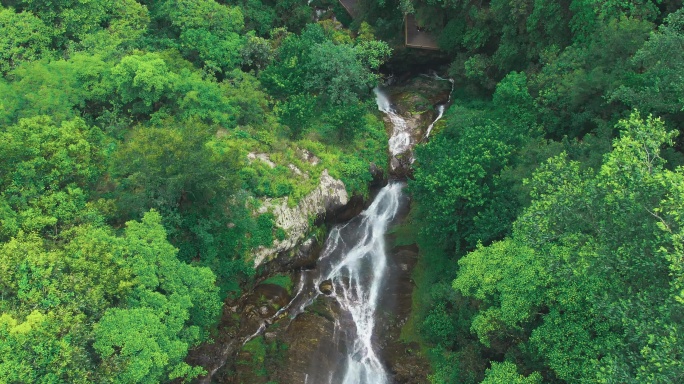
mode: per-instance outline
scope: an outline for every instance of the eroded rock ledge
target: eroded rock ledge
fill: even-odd
[[[276,199],[266,199],[259,209],[259,213],[273,212],[275,219],[275,224],[286,232],[286,237],[282,240],[275,240],[271,247],[260,247],[254,251],[254,266],[258,267],[263,264],[274,259],[278,254],[292,250],[309,234],[314,220],[320,216],[343,207],[349,203],[350,199],[343,182],[329,175],[326,168],[321,174],[319,184],[313,191],[300,200],[296,206],[292,207],[288,206],[288,197]]]

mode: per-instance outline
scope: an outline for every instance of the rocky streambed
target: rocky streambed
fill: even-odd
[[[336,256],[330,256],[330,243],[335,231],[351,223],[364,221],[358,214],[365,209],[371,210],[377,193],[387,193],[386,188],[379,190],[388,181],[376,174],[375,192],[367,202],[357,196],[341,204],[327,205],[324,224],[333,229],[326,239],[310,235],[289,250],[279,252],[276,257],[262,258],[269,261],[260,267],[261,283],[239,298],[226,301],[214,343],[203,345],[192,351],[188,358],[190,364],[203,366],[210,373],[196,381],[206,383],[339,383],[424,383],[429,372],[427,363],[418,351],[418,345],[403,342],[402,330],[410,319],[413,287],[412,272],[418,258],[417,247],[401,237],[403,232],[414,230],[404,222],[410,211],[410,199],[399,192],[397,199],[401,200],[380,234],[384,264],[378,278],[377,302],[373,308],[370,334],[367,341],[360,343],[356,339],[363,331],[358,318],[365,309],[355,314],[348,303],[363,296],[361,286],[376,280],[372,272],[380,267],[369,264],[361,274],[347,273],[329,274],[333,278],[323,279],[328,270],[334,269],[352,249],[362,248],[361,253],[370,254],[366,248],[349,245]],[[404,119],[408,144],[400,151],[389,154],[392,172],[389,179],[398,180],[409,177],[413,146],[423,140],[428,129],[439,115],[439,106],[449,100],[451,83],[428,76],[416,76],[381,88],[384,117],[388,131],[396,141],[397,119]],[[356,234],[341,241],[365,241],[363,234]],[[367,361],[350,371],[346,368],[356,362]],[[378,364],[382,373],[367,374],[374,369]],[[391,233],[399,225],[404,231]]]

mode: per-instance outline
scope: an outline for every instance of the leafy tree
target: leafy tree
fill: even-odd
[[[159,102],[163,96],[169,92],[172,82],[170,72],[165,62],[158,54],[149,53],[125,56],[111,71],[111,81],[116,93],[120,97],[120,102],[125,108],[129,108],[132,113],[151,113],[154,109],[155,104]]]
[[[238,104],[232,96],[235,92],[243,91],[246,99],[251,89],[247,86],[242,86],[237,89],[223,85],[211,79],[204,78],[199,72],[184,69],[170,75],[171,82],[169,95],[171,99],[159,111],[152,115],[152,123],[163,125],[163,120],[169,116],[175,116],[180,120],[198,120],[208,124],[214,124],[226,128],[233,128],[237,124],[243,121],[241,117],[248,113],[239,109],[244,104]],[[258,105],[249,107],[250,111],[258,107]],[[237,98],[242,101],[242,98]]]
[[[308,62],[311,50],[313,46],[323,43],[326,39],[323,28],[319,25],[309,25],[302,33],[300,37],[292,34],[286,34],[282,39],[276,53],[276,62],[266,68],[261,74],[260,79],[271,95],[277,98],[285,98],[290,95],[303,93],[305,89],[303,82],[306,77],[303,67]]]
[[[493,362],[491,367],[486,371],[485,378],[482,382],[482,384],[537,384],[543,382],[540,374],[536,372],[526,377],[519,374],[515,365],[510,362],[505,362],[501,363]]]
[[[244,45],[241,51],[242,62],[249,67],[255,68],[257,73],[271,62],[273,58],[273,48],[270,42],[266,39],[253,35],[248,35]]]
[[[581,41],[589,39],[602,25],[621,18],[627,16],[637,19],[653,21],[659,15],[658,1],[640,0],[628,0],[604,2],[592,0],[573,0],[570,4],[570,10],[574,13],[570,23],[571,28],[575,36],[575,41]]]
[[[478,336],[482,343],[489,346],[491,333],[498,333],[501,338],[511,337],[512,333],[521,329],[521,325],[530,320],[539,310],[544,299],[544,291],[551,279],[532,249],[509,240],[505,240],[486,247],[481,246],[475,251],[459,261],[460,270],[452,286],[466,296],[470,296],[482,302],[479,312],[473,320],[472,329]]]
[[[544,126],[548,136],[558,139],[565,135],[579,138],[599,128],[611,129],[620,113],[624,111],[624,106],[607,103],[607,98],[626,77],[630,57],[643,45],[652,27],[651,23],[634,19],[621,18],[599,26],[599,30],[588,44],[574,44],[563,51],[558,57],[543,68],[530,84],[531,94],[535,95],[541,122]]]
[[[636,70],[634,75],[623,85],[612,93],[612,100],[618,99],[633,108],[637,108],[645,112],[662,114],[677,117],[677,123],[681,122],[684,105],[684,101],[682,97],[684,84],[678,74],[684,69],[684,57],[681,53],[684,45],[684,10],[680,10],[667,16],[664,24],[660,25],[657,32],[653,32],[644,46],[635,53],[631,60]],[[668,52],[667,56],[662,54]]]
[[[96,128],[88,127],[82,119],[66,121],[59,125],[54,124],[49,117],[42,116],[33,118],[20,120],[19,124],[8,127],[0,136],[5,144],[0,149],[0,155],[4,160],[0,165],[0,200],[5,216],[1,218],[3,223],[0,233],[4,239],[14,236],[19,229],[56,235],[63,229],[74,222],[86,221],[93,208],[88,202],[89,192],[103,171],[102,132]]]
[[[110,18],[107,22],[107,28],[90,33],[82,38],[80,45],[86,50],[90,52],[96,52],[105,57],[119,57],[123,54],[131,51],[135,48],[139,48],[144,36],[149,31],[150,15],[146,6],[134,0],[117,0],[111,3],[111,8],[108,12]]]
[[[278,125],[276,120],[270,112],[272,102],[260,83],[257,78],[249,74],[236,70],[226,74],[226,77],[220,86],[226,98],[236,117],[236,123],[240,126],[257,128],[270,131],[277,131]]]
[[[103,21],[107,20],[107,15],[111,6],[111,2],[98,1],[61,0],[47,3],[39,0],[22,0],[16,2],[17,10],[26,10],[31,12],[43,21],[47,25],[51,26],[54,30],[57,38],[55,44],[57,48],[63,48],[69,40],[74,41],[79,41],[84,38],[90,33],[96,30]]]
[[[0,8],[0,52],[0,74],[5,75],[11,70],[23,62],[29,62],[40,58],[44,55],[50,55],[49,49],[51,33],[50,29],[39,19],[29,12],[16,13],[11,9]]]
[[[228,3],[235,5],[239,5],[243,13],[245,20],[245,29],[248,31],[252,31],[256,32],[256,35],[261,37],[268,36],[269,32],[274,28],[278,16],[276,10],[273,6],[273,2],[269,1],[253,0],[242,0],[238,1],[229,1]]]
[[[13,82],[7,85],[8,92],[0,93],[0,102],[5,106],[4,111],[0,110],[0,120],[10,124],[15,123],[21,118],[27,118],[39,115],[49,115],[57,122],[92,112],[88,108],[89,100],[101,98],[102,94],[101,83],[102,75],[109,67],[100,57],[81,53],[77,53],[67,60],[60,60],[50,61],[44,60],[23,64],[16,68],[12,73]]]
[[[145,215],[142,222],[128,222],[123,238],[115,236],[110,229],[96,225],[79,226],[65,232],[59,243],[47,243],[35,234],[22,234],[0,246],[0,269],[4,277],[0,286],[3,298],[0,322],[0,373],[14,381],[49,382],[74,382],[81,383],[106,380],[131,382],[158,381],[163,378],[194,376],[201,371],[182,362],[189,348],[206,339],[208,328],[213,325],[221,308],[214,276],[210,269],[182,264],[176,257],[177,250],[167,242],[159,213],[152,212]]]
[[[322,115],[322,127],[330,126],[340,140],[350,141],[362,127],[358,117],[367,108],[361,101],[370,94],[370,90],[377,82],[378,76],[371,71],[377,69],[391,51],[384,43],[371,43],[363,41],[356,46],[352,45],[352,41],[336,43],[326,35],[326,31],[321,24],[308,25],[300,36],[292,35],[285,37],[278,49],[275,62],[262,72],[260,78],[270,94],[279,100],[277,107],[282,122],[290,127],[294,137],[298,137],[312,125],[317,111]]]
[[[243,43],[242,39],[238,34],[244,27],[243,16],[239,8],[226,6],[211,0],[172,0],[164,3],[165,11],[167,12],[173,26],[179,29],[180,33],[179,39],[182,50],[191,61],[199,63],[211,69],[222,71],[234,68],[240,61],[240,49]]]
[[[122,207],[137,216],[153,207],[181,207],[195,201],[212,201],[218,194],[227,199],[233,186],[230,176],[236,160],[233,153],[214,153],[214,149],[207,144],[215,130],[194,120],[181,123],[170,120],[162,127],[137,127],[115,154],[114,173],[121,181],[120,187],[126,192],[121,198]]]
[[[234,220],[239,220],[249,227],[252,220],[245,219],[244,199],[238,199],[231,203],[237,188],[237,170],[240,164],[238,157],[240,153],[226,140],[212,138],[217,129],[192,120],[180,123],[168,119],[163,126],[137,127],[114,155],[113,174],[117,182],[115,195],[122,217],[137,218],[152,207],[164,214],[164,224],[169,229],[170,241],[180,249],[180,258],[185,261],[200,260],[206,265],[216,266],[225,284],[231,285],[240,279],[245,270],[243,260],[238,257],[252,245],[239,237],[246,234],[240,231],[253,232],[243,226],[228,225]],[[269,222],[268,233],[271,234],[272,222]],[[243,208],[230,207],[234,204]],[[218,265],[223,265],[223,269],[218,269]]]
[[[0,316],[0,373],[6,382],[17,382],[48,383],[61,382],[84,383],[91,382],[90,362],[84,358],[88,356],[83,346],[75,345],[75,339],[61,336],[71,329],[78,327],[83,322],[81,318],[66,316],[61,318],[53,312],[45,314],[36,310],[27,315],[22,321],[5,312]]]
[[[95,339],[94,348],[103,359],[103,373],[114,382],[142,382],[157,381],[161,379],[190,378],[202,373],[201,369],[191,367],[182,361],[189,347],[206,338],[200,331],[213,323],[221,308],[217,289],[214,285],[215,278],[210,270],[180,263],[176,257],[177,250],[166,241],[166,234],[161,224],[161,216],[155,212],[146,213],[141,222],[128,222],[122,248],[129,261],[135,280],[125,308],[110,308],[95,326]]]
[[[436,136],[427,144],[416,149],[416,156],[419,166],[415,172],[415,180],[409,182],[410,190],[419,203],[419,214],[427,232],[431,233],[436,243],[441,244],[444,249],[458,250],[473,247],[480,241],[489,241],[501,235],[500,229],[485,233],[474,223],[474,219],[492,203],[499,188],[499,173],[507,163],[513,147],[506,137],[512,132],[494,122],[482,119],[471,111],[452,107],[448,114],[452,116],[461,115],[461,119],[450,119],[448,125],[440,135]],[[504,206],[493,209],[491,213],[506,214],[511,211]]]

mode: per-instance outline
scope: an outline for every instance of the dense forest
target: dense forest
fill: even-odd
[[[342,179],[351,192],[366,193],[370,162],[384,164],[387,139],[382,122],[371,111],[375,109],[370,90],[378,80],[378,68],[391,52],[387,44],[375,40],[369,25],[363,34],[352,34],[331,20],[315,25],[305,0],[223,4],[211,0],[129,1],[3,1],[0,10],[0,270],[0,382],[18,383],[155,382],[193,378],[204,370],[184,363],[189,348],[207,340],[220,315],[222,299],[239,294],[255,275],[250,251],[282,235],[269,213],[252,215],[258,197],[289,196],[294,202],[317,185],[320,171],[304,183],[294,179],[286,161],[295,162],[302,170],[326,168],[332,176]],[[281,161],[274,167],[247,158],[249,152],[264,152]],[[294,153],[302,147],[321,158],[318,166],[303,162]]]
[[[405,332],[406,341],[416,343],[432,369],[425,383],[684,383],[684,134],[684,11],[680,0],[492,0],[488,1],[360,0],[353,20],[336,1],[322,0],[140,0],[0,0],[0,383],[147,383],[191,380],[207,372],[187,362],[188,350],[213,339],[225,300],[240,296],[256,279],[253,251],[285,236],[271,212],[258,213],[262,199],[287,197],[292,205],[316,188],[323,169],[344,182],[349,194],[369,197],[370,163],[387,170],[387,134],[371,91],[389,71],[434,69],[454,80],[452,103],[428,142],[418,146],[408,189],[414,201],[409,221],[422,255],[416,268],[412,318]],[[403,48],[403,21],[407,13],[438,39],[440,51],[424,52]],[[318,156],[315,164],[300,159],[301,150]],[[268,152],[272,163],[249,157]],[[313,8],[327,9],[319,18]],[[297,178],[301,169],[312,177]]]

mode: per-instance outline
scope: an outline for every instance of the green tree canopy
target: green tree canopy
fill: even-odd
[[[151,212],[144,216],[142,222],[129,222],[123,236],[116,236],[111,230],[98,226],[82,226],[66,231],[61,247],[50,247],[37,236],[23,234],[3,244],[0,250],[0,269],[4,277],[0,286],[3,297],[0,325],[0,373],[14,381],[51,382],[90,382],[105,379],[114,382],[149,382],[168,378],[194,376],[201,371],[182,362],[189,348],[205,339],[220,310],[220,303],[213,273],[208,268],[189,266],[176,258],[177,250],[168,243],[159,213]],[[91,354],[92,345],[99,356]]]
[[[104,170],[102,146],[104,142],[102,133],[99,129],[87,126],[81,118],[54,124],[47,115],[28,119],[24,119],[0,133],[1,140],[6,144],[0,147],[0,156],[4,160],[0,165],[0,204],[2,225],[0,233],[4,240],[14,236],[21,230],[31,232],[35,231],[55,236],[62,230],[73,223],[86,221],[93,212],[93,206],[88,202],[90,191]]]
[[[581,169],[578,162],[568,161],[566,155],[552,158],[535,173],[531,181],[533,202],[515,222],[512,239],[481,248],[463,258],[454,286],[464,294],[480,300],[483,305],[474,318],[471,329],[479,335],[508,335],[521,332],[521,344],[529,334],[529,347],[559,379],[574,382],[616,381],[621,382],[671,382],[682,374],[682,366],[675,356],[681,352],[681,320],[670,315],[682,309],[679,299],[681,279],[679,234],[680,230],[678,196],[684,182],[684,174],[666,169],[660,151],[663,146],[671,144],[674,133],[666,132],[662,121],[650,117],[644,120],[635,112],[629,119],[620,121],[621,137],[615,140],[612,152],[606,155],[598,173]]]
[[[12,69],[21,63],[35,60],[40,58],[44,55],[50,55],[49,47],[51,40],[51,31],[42,21],[29,12],[16,13],[13,9],[7,9],[0,7],[0,74],[5,75]]]

